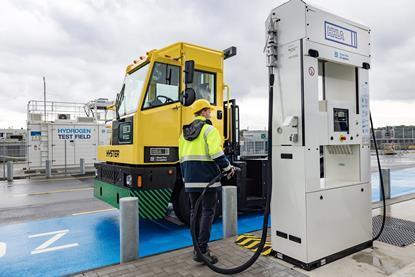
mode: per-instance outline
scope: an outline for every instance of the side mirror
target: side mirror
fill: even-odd
[[[195,62],[192,60],[190,60],[185,62],[185,71],[184,69],[185,77],[185,84],[188,84],[193,83],[193,79],[194,73]]]
[[[186,88],[181,97],[180,101],[182,105],[187,107],[192,105],[195,102],[196,98],[196,94],[193,88]]]

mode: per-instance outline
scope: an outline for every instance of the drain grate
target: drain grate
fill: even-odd
[[[385,226],[383,231],[378,240],[395,246],[404,247],[411,244],[415,242],[415,222],[405,220],[391,217],[386,217]],[[377,235],[381,227],[382,221],[382,215],[378,215],[372,218],[373,229],[373,236]]]

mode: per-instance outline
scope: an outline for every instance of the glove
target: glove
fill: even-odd
[[[228,180],[232,178],[234,175],[236,171],[236,168],[234,166],[230,165],[230,167],[225,171],[223,173],[227,178]]]

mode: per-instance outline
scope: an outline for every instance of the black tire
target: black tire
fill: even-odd
[[[181,186],[176,187],[173,194],[172,201],[174,211],[178,219],[185,224],[185,225],[190,226],[190,201],[188,196],[183,185],[179,185]],[[220,207],[219,203],[218,203],[215,214],[215,221],[220,215]]]
[[[184,186],[180,185],[179,187],[175,188],[172,201],[174,211],[178,219],[186,225],[190,226],[190,202],[188,196],[185,192]]]

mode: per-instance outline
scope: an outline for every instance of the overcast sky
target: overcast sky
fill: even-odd
[[[263,129],[266,125],[267,96],[265,59],[262,52],[264,44],[264,22],[271,9],[286,1],[219,0],[187,1],[174,0],[168,1],[143,0],[135,1],[49,1],[35,0],[29,1],[5,1],[0,2],[0,104],[0,127],[26,127],[26,105],[29,99],[43,99],[43,85],[42,76],[46,76],[48,100],[59,101],[85,102],[100,97],[113,99],[120,89],[126,65],[150,49],[159,48],[178,41],[185,41],[223,50],[231,45],[238,46],[238,55],[225,62],[225,81],[230,85],[233,95],[240,102],[242,127],[253,129]],[[415,124],[415,117],[412,112],[415,108],[415,30],[414,1],[344,0],[315,0],[310,3],[352,20],[370,26],[372,30],[372,68],[370,72],[371,107],[375,125]]]

